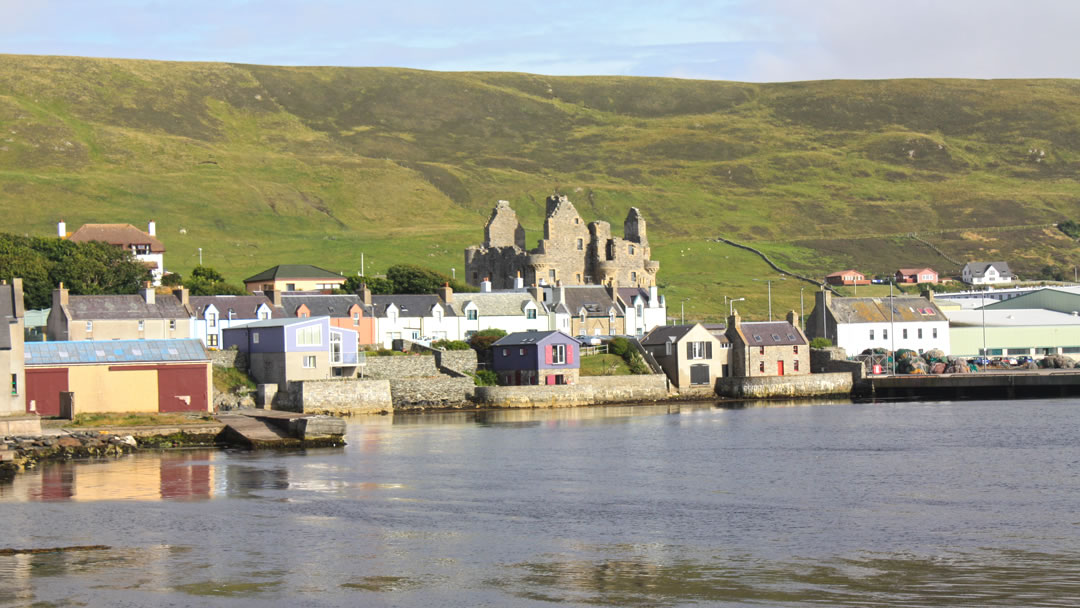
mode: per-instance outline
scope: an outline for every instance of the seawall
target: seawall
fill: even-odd
[[[478,407],[509,408],[549,408],[570,407],[610,403],[651,402],[665,400],[668,396],[666,376],[657,374],[632,376],[588,376],[579,378],[578,384],[550,386],[510,386],[476,387],[474,399]]]
[[[796,376],[776,376],[737,378],[722,378],[717,380],[717,393],[724,397],[736,399],[767,399],[780,397],[793,398],[838,395],[850,395],[853,387],[852,374],[848,372],[834,372],[830,373],[812,374]]]

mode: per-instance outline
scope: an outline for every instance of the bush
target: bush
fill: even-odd
[[[622,337],[615,337],[608,344],[608,352],[611,354],[616,355],[625,359],[627,358],[627,354],[633,351],[628,341]]]
[[[498,379],[496,372],[489,370],[478,370],[474,376],[474,381],[477,386],[493,386],[497,385]]]
[[[830,339],[822,337],[816,337],[811,340],[810,345],[811,348],[819,349],[828,348],[832,347],[834,345]]]
[[[489,350],[492,344],[508,334],[502,329],[486,329],[477,332],[471,337],[469,343],[472,348],[481,352]]]
[[[1058,228],[1067,235],[1075,239],[1080,237],[1080,224],[1072,220],[1067,220],[1058,224]]]
[[[470,349],[471,347],[467,342],[459,340],[445,340],[438,340],[431,343],[431,347],[448,351],[461,351]]]

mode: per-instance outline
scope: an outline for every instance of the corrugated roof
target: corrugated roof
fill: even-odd
[[[748,346],[802,345],[806,343],[799,332],[789,323],[785,321],[766,321],[762,322],[742,322],[739,327],[747,340]]]
[[[74,320],[121,319],[190,319],[189,313],[175,296],[157,294],[153,304],[148,304],[142,295],[107,295],[69,296],[69,302],[66,308]]]
[[[343,281],[346,279],[339,274],[317,267],[310,265],[278,265],[261,272],[251,277],[244,279],[244,283],[259,281],[270,281],[290,279],[335,279]]]
[[[944,314],[936,304],[922,297],[903,296],[891,298],[894,311],[890,313],[890,297],[858,298],[841,298],[835,297],[831,299],[830,310],[835,320],[841,324],[860,323],[903,322],[928,321],[946,321]]]
[[[280,308],[273,307],[272,302],[264,295],[237,296],[233,295],[218,295],[214,296],[190,296],[190,303],[194,310],[197,317],[202,318],[207,308],[212,305],[217,309],[222,318],[229,318],[229,310],[233,311],[232,319],[257,319],[257,311],[262,304],[266,304],[271,310],[271,318],[281,318],[285,317],[285,311]]]
[[[159,240],[145,232],[129,224],[85,224],[69,236],[68,240],[75,242],[84,242],[99,241],[129,249],[134,245],[149,245],[151,253],[164,253],[165,247]]]
[[[25,344],[24,357],[26,366],[70,364],[117,363],[207,361],[209,357],[200,341],[196,339],[174,339],[172,340],[112,340],[90,341],[29,342]]]

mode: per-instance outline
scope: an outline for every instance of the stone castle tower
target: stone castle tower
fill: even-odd
[[[646,222],[637,208],[631,208],[624,223],[624,238],[612,237],[610,223],[598,221],[586,225],[566,196],[550,196],[546,201],[546,215],[543,238],[535,249],[525,250],[525,233],[507,201],[499,201],[485,227],[485,243],[465,249],[466,281],[477,286],[486,278],[498,289],[512,288],[516,277],[521,276],[525,284],[546,284],[581,285],[594,284],[649,287],[655,284],[659,263],[650,259],[651,252],[646,236]]]

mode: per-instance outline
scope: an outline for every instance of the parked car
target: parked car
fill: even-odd
[[[988,357],[982,356],[974,358],[972,361],[979,366],[989,366],[991,363],[991,361]]]
[[[1016,358],[1017,365],[1025,365],[1030,362],[1032,362],[1035,360],[1029,356],[1020,356]]]

